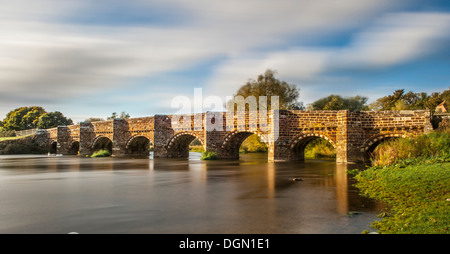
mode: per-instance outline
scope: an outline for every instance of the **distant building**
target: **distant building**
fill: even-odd
[[[445,107],[446,101],[444,101],[436,107],[435,112],[438,113],[446,113],[448,112],[446,106]]]

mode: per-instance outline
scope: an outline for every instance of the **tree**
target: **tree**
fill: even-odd
[[[72,125],[73,121],[69,118],[69,119],[64,116],[61,112],[57,111],[54,112],[46,113],[39,117],[39,120],[37,126],[38,128],[45,129],[56,127],[62,125]]]
[[[275,76],[276,72],[272,70],[266,70],[264,74],[257,77],[257,80],[250,80],[244,85],[240,87],[234,96],[241,96],[245,98],[249,96],[255,96],[258,101],[259,96],[267,96],[267,109],[270,110],[271,108],[271,96],[279,96],[279,109],[301,110],[304,109],[303,103],[298,101],[299,91],[295,85],[289,84],[287,82],[276,79]]]
[[[104,119],[102,118],[92,117],[87,119],[86,118],[85,122],[93,122],[104,121]]]
[[[440,93],[432,93],[428,100],[424,103],[426,108],[429,109],[430,109],[431,112],[434,112],[437,106],[443,102],[445,101],[447,106],[449,105],[450,101],[450,89],[448,89]]]
[[[129,114],[125,112],[121,112],[121,114],[119,117],[116,112],[113,112],[111,116],[106,118],[108,119],[106,120],[122,119],[129,119],[130,117],[130,115]]]
[[[359,95],[352,97],[343,97],[339,95],[330,95],[330,96],[322,98],[308,105],[308,110],[342,110],[359,111],[368,110],[367,102],[368,98]]]
[[[27,129],[36,128],[38,123],[39,117],[47,112],[41,107],[37,106],[33,106],[31,107],[21,107],[13,110],[8,113],[3,121],[3,128],[6,130],[23,130]]]
[[[432,97],[428,96],[426,92],[415,93],[411,91],[405,93],[403,88],[398,90],[394,91],[392,95],[385,96],[378,99],[370,105],[370,108],[374,110],[410,110],[429,109],[433,111],[436,106],[443,101],[442,100],[438,93],[432,94]],[[429,102],[431,98],[432,103]]]

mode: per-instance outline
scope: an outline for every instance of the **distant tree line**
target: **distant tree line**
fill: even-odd
[[[352,111],[358,111],[369,110],[369,106],[366,104],[368,99],[367,97],[359,96],[359,95],[352,97],[343,97],[339,95],[330,95],[330,96],[322,98],[308,105],[307,110],[342,110],[346,109]]]
[[[129,119],[130,117],[130,115],[129,114],[125,112],[121,112],[120,116],[119,114],[118,116],[117,112],[113,112],[111,116],[106,118],[106,120],[122,119]],[[90,122],[105,121],[105,119],[97,117],[92,117],[87,119],[86,118],[85,122]]]
[[[387,110],[408,110],[429,109],[433,114],[436,107],[445,101],[447,105],[450,101],[450,88],[440,93],[436,92],[429,95],[424,92],[419,92],[415,93],[411,91],[407,92],[402,88],[393,92],[393,94],[378,98],[375,102],[368,104],[368,98],[364,96],[360,95],[349,97],[333,94],[315,101],[306,107],[307,110],[340,110],[361,111],[372,110],[376,111]],[[304,110],[305,108],[302,102],[299,101],[300,91],[296,85],[292,84],[276,79],[276,71],[268,69],[264,74],[258,75],[257,79],[251,79],[241,86],[233,96],[241,95],[245,98],[249,96],[268,96],[268,108],[270,109],[270,96],[275,95],[279,96],[279,103],[280,109],[297,110]]]
[[[343,97],[339,95],[332,95],[320,99],[308,105],[307,109],[312,110],[344,110],[357,111],[372,110],[376,111],[391,110],[410,110],[429,109],[432,113],[438,105],[445,101],[446,103],[450,101],[450,90],[446,90],[440,93],[433,93],[430,95],[424,92],[415,93],[411,91],[405,93],[405,89],[400,89],[393,92],[393,94],[379,98],[374,102],[368,105],[367,102],[368,98],[363,96],[358,95],[353,97]]]

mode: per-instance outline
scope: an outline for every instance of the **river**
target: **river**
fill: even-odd
[[[324,160],[308,160],[304,162],[284,162],[268,163],[266,154],[243,154],[239,161],[201,161],[199,153],[190,153],[189,159],[115,158],[82,158],[73,156],[0,155],[0,233],[48,233],[65,234],[70,232],[85,233],[180,233],[195,234],[199,233],[300,234],[359,234],[364,230],[370,230],[370,224],[381,211],[382,205],[372,200],[360,196],[353,186],[353,180],[345,174],[346,165]],[[297,177],[301,181],[292,181]]]

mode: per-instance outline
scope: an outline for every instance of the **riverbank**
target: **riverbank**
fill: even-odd
[[[34,135],[19,137],[4,137],[0,138],[0,155],[17,154],[45,154],[49,152],[48,148],[44,146],[42,140],[40,140],[38,136]]]
[[[356,178],[358,182],[356,186],[361,190],[361,194],[384,202],[391,206],[390,210],[382,214],[382,220],[373,223],[372,226],[380,231],[380,233],[407,234],[450,234],[450,160],[445,162],[432,162],[416,163],[404,166],[394,165],[386,166],[381,168],[375,167],[370,168],[358,174]]]
[[[447,130],[442,132],[435,132],[415,138],[406,139],[402,138],[384,143],[375,150],[373,166],[359,173],[355,177],[357,181],[356,187],[360,188],[361,194],[381,201],[390,206],[389,210],[382,213],[382,220],[373,223],[373,227],[378,229],[380,233],[399,234],[450,234],[450,132]]]

